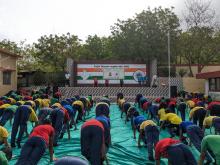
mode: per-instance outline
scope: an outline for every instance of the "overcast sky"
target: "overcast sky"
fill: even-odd
[[[149,7],[153,8],[159,6],[166,7],[175,6],[175,12],[181,17],[184,9],[184,0],[0,0],[0,40],[6,38],[17,42],[26,39],[30,43],[37,41],[38,38],[43,35],[54,34],[60,34],[69,32],[72,34],[79,36],[80,39],[85,40],[87,36],[96,34],[100,36],[108,36],[110,33],[110,26],[117,22],[117,19],[126,19],[135,16],[135,13],[139,13]],[[212,6],[218,9],[220,8],[220,0],[213,0]]]

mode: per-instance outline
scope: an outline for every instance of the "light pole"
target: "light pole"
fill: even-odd
[[[171,85],[170,82],[171,84],[170,79],[170,32],[168,29],[168,96],[170,99],[171,95]]]

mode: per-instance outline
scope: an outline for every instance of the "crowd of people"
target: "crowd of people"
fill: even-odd
[[[4,145],[0,152],[0,165],[7,165],[13,154],[13,147],[21,148],[19,157],[15,165],[34,165],[39,163],[47,148],[49,149],[50,160],[57,165],[67,165],[71,164],[78,165],[85,165],[89,163],[95,165],[110,164],[106,154],[112,145],[111,134],[110,110],[111,102],[107,95],[95,102],[92,96],[74,96],[70,98],[61,98],[61,92],[54,93],[51,97],[45,89],[29,93],[22,93],[19,91],[12,91],[0,98],[0,142]],[[141,94],[137,94],[134,102],[128,102],[122,93],[117,93],[117,102],[119,113],[125,124],[131,123],[131,129],[133,133],[133,138],[137,140],[137,147],[146,146],[148,154],[145,158],[159,165],[161,158],[167,158],[169,164],[176,165],[215,164],[220,165],[220,134],[220,106],[220,102],[212,101],[210,97],[206,97],[201,94],[190,94],[185,97],[171,98],[165,98],[163,97],[152,100]],[[78,123],[82,124],[80,131],[80,137],[81,153],[87,160],[72,156],[60,158],[54,158],[54,148],[61,144],[61,140],[66,133],[69,140],[71,137],[71,131],[77,130]],[[200,159],[197,161],[190,148],[193,145],[200,153]],[[161,139],[160,135],[163,130],[168,130],[170,137]],[[95,118],[86,119],[86,117],[94,108]],[[9,131],[4,127],[7,123],[11,126],[10,141],[9,140]],[[30,126],[32,127],[32,132],[27,132]],[[20,142],[27,136],[23,145]],[[138,132],[138,139],[136,135]]]

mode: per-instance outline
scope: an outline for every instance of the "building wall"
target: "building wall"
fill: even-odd
[[[201,72],[203,73],[205,72],[209,72],[220,71],[220,65],[207,65],[209,66],[205,66],[202,70]],[[183,69],[187,70],[188,73],[183,77],[188,77],[189,71],[189,67],[185,65],[177,65],[176,68],[176,72],[178,75],[178,71],[181,69]],[[194,75],[195,76],[198,72],[198,66],[194,65],[192,67],[192,71]]]
[[[200,92],[205,93],[205,80],[201,79],[197,79],[193,77],[184,77],[182,78],[183,82],[183,87],[185,91],[190,92]]]
[[[12,70],[11,73],[11,84],[9,85],[3,85],[3,71],[0,71],[0,96],[4,95],[5,94],[9,91],[12,90],[16,90],[17,88],[17,79],[16,62],[16,57],[10,56],[0,53],[1,57],[0,55],[0,66],[1,68],[5,68],[11,70]]]

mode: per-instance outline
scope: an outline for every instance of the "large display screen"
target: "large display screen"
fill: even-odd
[[[138,84],[139,81],[147,81],[148,77],[148,72],[146,66],[146,64],[77,64],[77,84],[92,84],[94,83],[94,79],[97,79],[99,84],[104,84],[105,80],[109,80],[109,84],[119,84],[121,79],[122,81],[123,79],[124,84]]]

